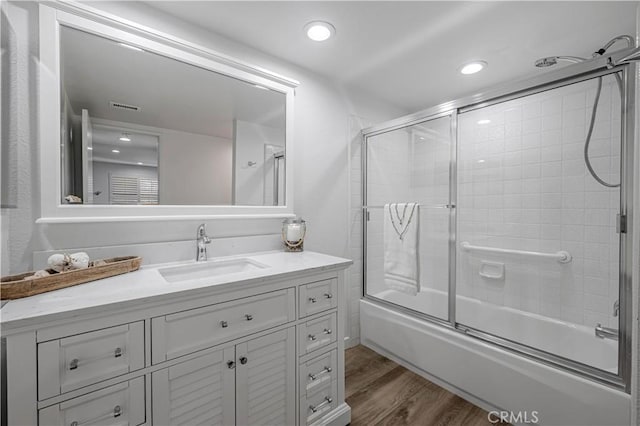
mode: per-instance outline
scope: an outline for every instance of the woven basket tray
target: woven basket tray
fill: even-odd
[[[2,277],[0,284],[0,299],[4,300],[17,299],[72,286],[109,277],[134,271],[139,269],[142,259],[141,257],[132,256],[104,259],[105,264],[97,266],[92,266],[94,262],[91,262],[89,268],[60,272],[56,272],[50,268],[46,270],[52,275],[28,280],[24,280],[25,277],[33,275],[36,272],[29,272],[17,275]]]

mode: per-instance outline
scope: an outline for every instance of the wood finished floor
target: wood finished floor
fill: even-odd
[[[422,426],[463,426],[492,425],[487,418],[487,412],[369,349],[360,345],[346,350],[346,401],[352,409],[352,417],[351,426],[393,425]]]

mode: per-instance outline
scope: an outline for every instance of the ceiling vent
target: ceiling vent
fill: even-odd
[[[115,109],[127,110],[128,111],[141,111],[141,108],[137,106],[118,102],[110,101],[110,106]]]

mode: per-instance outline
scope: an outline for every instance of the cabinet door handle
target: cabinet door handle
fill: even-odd
[[[120,349],[119,347],[115,349],[114,353],[114,357],[119,358],[117,357],[121,357],[123,353],[121,347]]]
[[[247,321],[251,321],[253,318],[253,316],[249,314],[246,314],[245,316]]]
[[[236,365],[236,363],[235,362],[230,360],[231,361],[227,361],[227,365],[229,369],[234,369]]]
[[[226,321],[221,321],[220,323],[222,328],[227,328],[228,326],[228,322]]]
[[[308,337],[309,340],[314,341],[317,339],[315,335],[309,334]]]
[[[325,328],[323,332],[328,335],[332,334],[332,330],[331,329],[327,329]]]
[[[316,303],[316,298],[312,297],[309,297],[308,299],[310,303]]]
[[[327,367],[325,366],[323,370],[315,374],[310,373],[309,376],[309,378],[313,381],[317,380],[317,378],[321,375],[328,373],[329,373],[333,370],[332,369],[331,367]]]
[[[120,406],[118,405],[117,404],[114,408],[113,415],[114,417],[118,417],[122,414],[122,410]]]
[[[247,364],[248,360],[248,358],[243,356],[239,358],[241,364],[243,365]]]
[[[326,396],[328,397],[325,397],[323,402],[315,406],[310,405],[309,408],[313,413],[317,412],[319,409],[333,402],[332,398],[330,396]]]
[[[78,368],[79,359],[72,359],[70,363],[69,364],[69,370],[74,370]]]
[[[330,293],[326,293],[324,294],[325,298],[330,299],[334,298],[332,297],[334,296]]]

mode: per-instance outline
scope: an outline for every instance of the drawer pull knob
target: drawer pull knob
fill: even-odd
[[[253,320],[253,316],[249,314],[246,314],[245,316],[247,321],[249,321]]]
[[[230,360],[231,361],[227,361],[227,365],[229,369],[234,369],[236,364],[235,362]]]
[[[324,331],[323,332],[328,335],[332,334],[332,330],[330,329],[324,329]]]
[[[316,303],[316,298],[312,297],[308,297],[310,298],[308,299],[310,303]]]
[[[122,349],[118,347],[118,348],[115,349],[114,353],[114,357],[116,357],[117,358],[122,356]]]
[[[228,326],[228,322],[226,321],[221,321],[220,323],[222,328],[227,328]]]
[[[239,358],[241,364],[243,365],[247,364],[248,360],[248,358],[243,356],[244,357],[240,357],[240,360]]]
[[[78,368],[79,359],[72,359],[69,365],[69,370],[74,370]]]
[[[114,407],[113,415],[114,417],[118,417],[122,414],[122,410],[120,406],[118,405]]]
[[[315,335],[309,334],[308,337],[309,340],[314,341],[317,339]]]
[[[325,293],[325,298],[330,299],[334,298],[332,297],[334,296],[330,293]]]
[[[321,408],[327,405],[332,403],[333,401],[331,397],[327,396],[328,397],[325,397],[323,402],[315,406],[309,406],[310,410],[314,413],[315,413]]]
[[[309,376],[309,378],[313,381],[314,381],[321,375],[332,372],[332,368],[330,367],[324,367],[324,369],[318,373],[314,374],[310,373]]]

